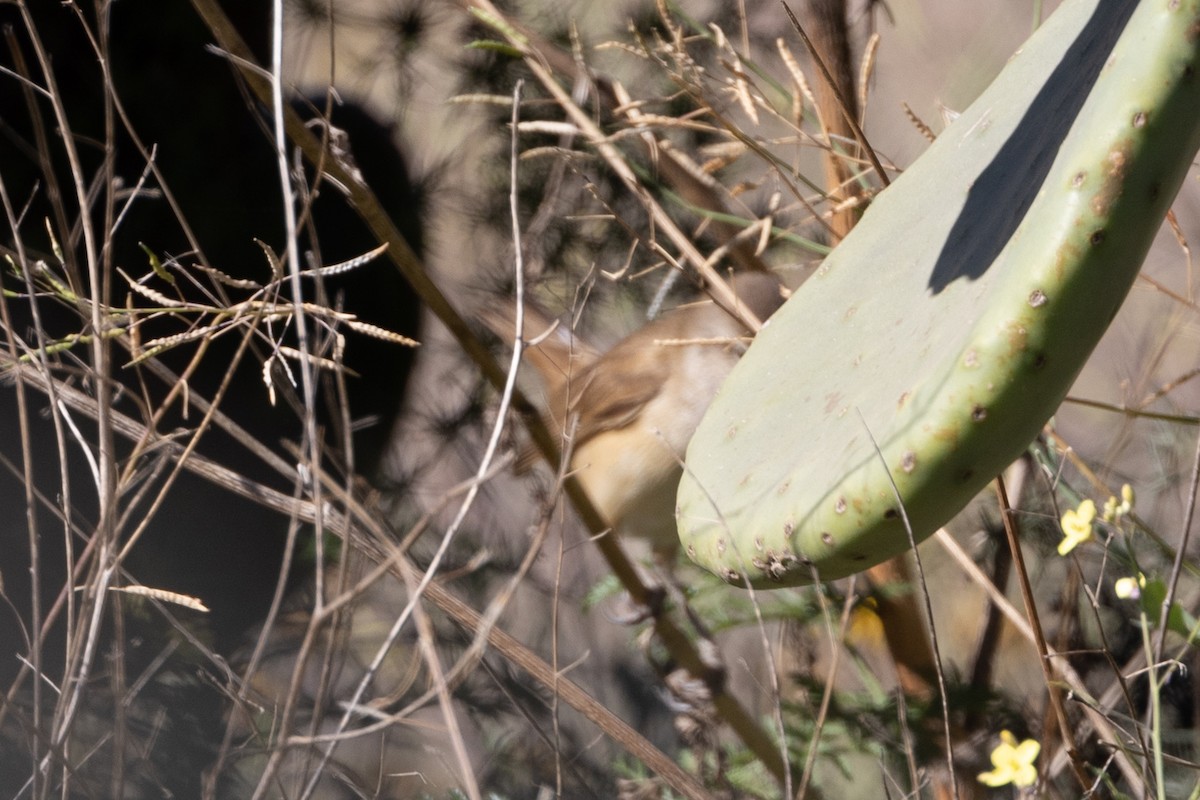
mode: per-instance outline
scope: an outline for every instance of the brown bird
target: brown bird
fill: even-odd
[[[711,299],[707,297],[667,312],[601,353],[574,337],[572,332],[555,328],[537,309],[526,306],[526,338],[534,342],[524,352],[540,376],[544,395],[543,415],[552,432],[561,438],[571,436],[571,469],[600,514],[618,534],[648,540],[658,563],[670,564],[679,546],[675,521],[675,500],[685,450],[711,400],[747,345],[751,331]],[[783,303],[782,289],[776,278],[762,273],[737,274],[731,282],[738,301],[763,322]],[[493,331],[511,341],[515,330],[511,308],[502,312],[490,311],[484,315]],[[538,456],[532,450],[522,453],[517,464],[527,466]]]

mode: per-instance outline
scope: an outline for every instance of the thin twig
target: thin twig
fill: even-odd
[[[833,91],[837,94],[842,111],[858,142],[869,159],[884,188],[889,186],[891,182],[887,175],[874,150],[870,145],[858,122],[848,110],[852,107],[846,97],[842,94],[819,53],[785,0],[779,0],[795,29],[801,37],[823,76]]]
[[[283,0],[273,0],[271,30],[271,68],[268,74],[276,161],[282,198],[286,241],[286,264],[292,293],[293,313],[292,317],[300,352],[310,353],[308,324],[304,309],[294,190],[287,158],[282,85]],[[316,389],[312,363],[302,358],[300,366],[303,403],[304,461],[311,475],[318,467],[320,459],[315,417]],[[280,716],[279,733],[284,737],[288,733],[297,704],[301,680],[307,668],[306,656],[316,637],[315,626],[310,624],[305,636]],[[277,748],[272,752],[251,800],[259,800],[268,790],[285,755],[283,748]],[[288,571],[299,524],[293,517],[288,529],[288,544],[280,571],[281,584]],[[318,567],[316,590],[314,594],[314,611],[319,612],[323,599],[322,571]],[[322,515],[318,515],[313,535],[321,562],[323,535]],[[321,482],[314,482],[309,488],[314,505],[319,509],[322,505]]]
[[[998,608],[1015,630],[1036,649],[1036,638],[1028,619],[1015,608],[1002,591],[995,586],[969,555],[947,530],[943,528],[934,533],[934,538],[963,572],[986,593],[993,605]],[[1099,711],[1113,705],[1106,692],[1099,700],[1095,708],[1089,703],[1081,704],[1086,719],[1083,725],[1090,724],[1097,731],[1100,740],[1114,749],[1118,766],[1127,782],[1132,787],[1131,796],[1142,797],[1142,782],[1137,768],[1129,759],[1123,749],[1123,745],[1110,721]],[[1078,697],[1089,697],[1089,691],[1082,678],[1061,654],[1049,647],[1048,653],[1055,661],[1057,670],[1065,683]],[[1086,727],[1081,727],[1080,736],[1086,732]]]
[[[687,261],[705,280],[709,292],[719,305],[754,332],[761,330],[761,323],[736,297],[732,289],[719,273],[709,265],[689,236],[684,233],[662,207],[642,185],[624,156],[604,134],[588,112],[579,107],[559,83],[557,79],[534,53],[527,53],[525,61],[527,66],[596,149],[627,189],[648,211],[656,227],[666,235]],[[498,19],[502,18],[488,0],[476,0],[478,6],[486,9]],[[522,46],[521,42],[513,41],[514,46]]]
[[[948,776],[951,786],[952,796],[958,800],[959,792],[953,758],[953,746],[950,727],[949,705],[936,627],[933,623],[933,610],[922,562],[902,496],[877,441],[859,410],[859,416],[876,453],[885,470],[900,512],[900,517],[906,532],[913,557],[929,623],[930,642],[933,652],[933,661],[943,713],[943,723]]]
[[[1154,658],[1156,663],[1161,662],[1167,627],[1168,616],[1174,600],[1185,557],[1187,552],[1195,513],[1198,487],[1200,487],[1200,436],[1198,436],[1192,466],[1188,493],[1185,505],[1185,511],[1175,557],[1167,586],[1167,590],[1160,613],[1154,648]]]
[[[112,410],[111,361],[107,338],[95,336],[91,343],[91,367],[95,376],[98,426],[99,478],[96,487],[99,505],[95,536],[101,540],[101,569],[98,574],[99,588],[104,589],[103,581],[110,578],[117,565],[113,560],[116,531],[114,527],[117,492],[112,431],[108,424]],[[83,166],[49,56],[38,33],[28,6],[21,3],[20,9],[49,97],[62,147],[67,158],[80,214],[78,220],[83,235],[88,282],[93,298],[105,300],[106,276],[101,273],[102,249],[97,240],[93,217],[88,211],[90,205]],[[43,759],[43,766],[47,766],[50,752],[66,745],[82,690],[87,685],[94,653],[96,625],[107,599],[107,591],[98,591],[84,598],[95,605],[91,626],[83,628],[89,632],[82,648],[74,635],[68,642],[67,673],[74,678],[69,698],[61,698],[56,710],[51,738],[52,748]],[[101,303],[91,303],[90,322],[94,331],[104,330]],[[104,87],[112,86],[103,54],[96,51],[104,77]],[[72,254],[64,264],[73,276],[81,277]],[[109,136],[106,163],[111,168],[112,140]],[[68,772],[64,771],[63,792],[67,791]],[[110,93],[105,91],[105,103],[108,110]],[[74,286],[81,288],[82,281],[77,279]],[[65,237],[69,228],[59,231]]]
[[[495,423],[476,473],[476,478],[447,529],[419,582],[410,590],[407,602],[346,704],[346,710],[339,722],[335,734],[340,734],[349,722],[354,708],[358,706],[364,693],[410,616],[418,607],[421,596],[433,580],[442,561],[474,502],[483,478],[488,472],[500,443],[502,432],[513,397],[521,354],[519,334],[523,326],[523,267],[516,210],[515,179],[512,195],[516,282],[519,297],[516,310],[518,338],[513,350],[510,366],[501,397]],[[517,126],[521,81],[514,89],[512,141],[514,171],[516,163]],[[472,800],[478,800],[478,787],[463,753],[462,776]],[[331,756],[333,743],[323,753],[323,762]]]
[[[436,606],[473,635],[473,641],[447,673],[446,683],[454,684],[460,676],[481,660],[487,646],[492,648],[587,718],[683,796],[700,800],[710,796],[697,780],[635,730],[590,696],[569,678],[498,627],[499,619],[516,589],[538,556],[547,528],[547,508],[526,556],[484,614],[469,607],[437,581],[429,585],[424,593]],[[364,581],[375,578],[378,571],[387,571],[401,578],[411,590],[417,582],[418,571],[376,518],[352,498],[337,496],[334,500],[345,505],[354,525],[366,533],[369,555],[380,564]],[[295,736],[287,743],[295,745],[334,742],[383,730],[401,720],[426,703],[431,693],[427,692],[402,709],[371,724],[337,734],[321,734],[309,737]],[[452,494],[465,493],[481,482],[474,477],[452,490]],[[557,480],[560,489],[566,474],[565,467],[560,467]],[[331,601],[330,606],[350,601],[350,594]],[[330,482],[327,488],[336,493],[336,485]],[[353,712],[357,706],[346,705]]]
[[[813,731],[796,795],[797,800],[801,800],[805,797],[814,772],[821,738],[828,716],[830,706],[835,689],[835,684],[840,665],[840,659],[855,601],[855,587],[856,579],[853,575],[848,583],[837,634],[833,632],[828,606],[823,589],[817,589],[817,595],[830,643],[831,652],[829,669],[817,715],[814,720]]]
[[[1059,732],[1080,786],[1086,791],[1089,783],[1085,770],[1075,746],[1074,738],[1063,707],[1061,694],[1050,663],[1049,654],[1025,564],[1016,525],[1015,514],[1009,502],[1002,474],[994,480],[1001,515],[1025,605],[1030,629],[1033,635],[1050,703],[1057,719]]]

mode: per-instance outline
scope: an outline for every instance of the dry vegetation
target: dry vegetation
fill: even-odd
[[[88,55],[49,52],[50,33],[16,4],[0,83],[28,117],[4,143],[37,167],[38,179],[21,185],[0,160],[3,207],[4,527],[1,537],[0,790],[16,797],[773,797],[1196,796],[1194,653],[1186,641],[1200,599],[1199,564],[1186,544],[1197,488],[1200,324],[1190,243],[1200,237],[1200,187],[1192,174],[1132,296],[1061,411],[1005,478],[1023,558],[1013,561],[995,494],[986,494],[922,547],[926,584],[905,584],[906,566],[807,590],[746,594],[681,563],[685,593],[660,604],[640,545],[616,540],[559,463],[559,444],[531,415],[506,360],[474,320],[515,286],[593,341],[609,342],[723,269],[771,270],[796,290],[879,190],[943,125],[936,102],[964,106],[1036,22],[1036,10],[988,10],[982,25],[958,4],[850,4],[843,29],[795,8],[820,47],[846,34],[851,59],[833,67],[863,123],[876,163],[845,126],[797,32],[778,3],[552,8],[440,2],[289,3],[281,64],[262,63],[269,37],[246,46],[212,0],[193,0],[227,81],[236,72],[246,100],[201,114],[263,120],[260,145],[287,131],[272,185],[221,189],[229,205],[249,208],[284,189],[291,210],[232,257],[216,253],[168,177],[174,152],[158,152],[121,103],[128,73],[107,72],[109,5],[67,4],[57,23],[88,32]],[[396,118],[426,211],[386,201],[370,175],[286,106],[272,114],[273,73],[301,86],[336,90]],[[393,434],[353,435],[354,387],[402,370],[412,315],[364,316],[323,281],[380,267],[407,277],[426,309],[419,356]],[[308,232],[321,193],[345,197],[366,222],[366,244],[351,253],[326,253]],[[981,784],[1003,731],[1039,743],[1032,788]],[[188,543],[199,541],[237,576],[203,594],[178,591],[189,580]],[[124,220],[145,207],[164,208],[179,249],[133,239]],[[930,673],[924,635],[896,619],[929,596],[945,686]],[[92,104],[68,105],[56,72],[95,69]],[[550,466],[514,475],[510,450],[532,440]],[[271,555],[239,572],[239,542],[266,534]],[[216,617],[232,603],[256,611],[244,637]],[[1073,523],[1094,535],[1064,556],[1057,549]],[[1038,625],[1054,655],[1043,673],[1032,639]],[[966,64],[980,39],[1009,42]],[[109,155],[118,148],[137,155],[127,175]],[[387,345],[350,366],[366,340]],[[1027,615],[1019,586],[1027,581],[1036,606]],[[1092,499],[1096,523],[1077,519]],[[413,241],[420,215],[427,246]]]

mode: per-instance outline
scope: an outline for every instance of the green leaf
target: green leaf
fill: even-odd
[[[1140,592],[1140,605],[1149,622],[1156,626],[1160,618],[1163,604],[1167,595],[1165,582],[1160,578],[1147,579]],[[1199,624],[1195,617],[1177,603],[1172,603],[1168,614],[1167,628],[1190,642],[1196,639]]]

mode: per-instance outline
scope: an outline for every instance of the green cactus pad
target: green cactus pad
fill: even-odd
[[[767,588],[838,578],[886,560],[909,547],[892,480],[918,540],[938,529],[1026,448],[1061,401],[1124,299],[1200,144],[1200,0],[1067,0],[1014,57],[984,94],[871,206],[858,226],[763,330],[731,375],[690,444],[678,505],[680,537],[690,558],[727,580]]]

